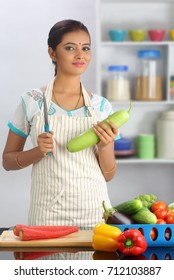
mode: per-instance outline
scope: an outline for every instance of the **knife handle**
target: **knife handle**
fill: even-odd
[[[45,125],[44,128],[45,132],[49,132],[48,133],[50,132],[49,125]]]
[[[44,128],[45,132],[49,132],[48,133],[50,132],[49,125],[45,125]],[[47,155],[51,155],[53,153],[49,152],[47,153],[45,154]]]

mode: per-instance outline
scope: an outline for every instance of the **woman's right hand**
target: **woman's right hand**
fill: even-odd
[[[52,154],[54,146],[53,145],[53,136],[54,132],[52,131],[48,132],[50,133],[45,132],[39,135],[37,140],[38,146],[39,149],[42,154],[44,155],[49,152],[51,152]]]

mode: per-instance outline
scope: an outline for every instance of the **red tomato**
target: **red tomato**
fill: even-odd
[[[157,228],[152,228],[150,234],[150,236],[153,241],[157,238],[158,234],[157,230],[155,229]]]
[[[174,224],[174,212],[172,212],[174,211],[170,212],[167,214],[166,221],[167,224]]]
[[[167,212],[168,214],[167,209],[158,208],[155,212],[154,210],[154,213],[157,218],[157,219],[161,219],[166,220],[167,214]]]
[[[163,201],[158,201],[154,202],[151,206],[151,208],[150,208],[153,213],[158,209],[165,209],[166,211],[167,207],[167,204]]]
[[[166,224],[166,221],[162,219],[157,219],[156,225],[157,224]]]

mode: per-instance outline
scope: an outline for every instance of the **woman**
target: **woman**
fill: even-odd
[[[97,223],[102,221],[102,201],[105,200],[107,205],[110,206],[106,183],[113,178],[116,168],[114,153],[114,141],[118,133],[117,127],[109,121],[112,131],[99,122],[113,112],[110,104],[106,99],[86,91],[81,82],[80,77],[85,71],[91,60],[91,42],[90,35],[86,27],[80,22],[73,20],[64,20],[55,24],[50,30],[48,40],[48,53],[55,67],[55,77],[46,87],[33,89],[22,96],[21,102],[16,110],[13,120],[9,124],[9,133],[3,155],[3,165],[6,170],[16,170],[27,167],[32,164],[32,180],[29,216],[29,225],[76,225],[82,229],[91,229]],[[97,146],[74,153],[70,153],[66,148],[67,143],[74,137],[93,126],[100,140]],[[48,108],[48,114],[50,129],[49,133],[44,132],[44,120],[43,97],[44,93],[46,98]],[[32,149],[24,151],[25,141],[30,134],[33,145]]]

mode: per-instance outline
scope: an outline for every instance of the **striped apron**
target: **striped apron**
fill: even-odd
[[[111,207],[105,180],[98,163],[96,152],[96,147],[91,147],[75,153],[70,153],[66,147],[67,143],[73,138],[92,127],[97,120],[97,116],[94,110],[91,106],[90,97],[82,85],[82,89],[85,105],[87,109],[87,117],[71,117],[63,115],[49,115],[49,120],[50,130],[54,131],[53,140],[54,146],[54,150],[52,154],[45,157],[37,163],[33,164],[32,168],[30,206],[29,213],[29,225],[75,225],[82,229],[91,229],[99,222],[103,222],[103,217],[102,201],[105,200],[108,207]],[[37,138],[39,134],[43,133],[44,125],[44,111],[42,107],[40,116],[38,116],[36,122],[31,128],[31,136],[34,146],[37,146]],[[48,107],[49,108],[52,96],[53,80],[48,85],[45,94]]]

